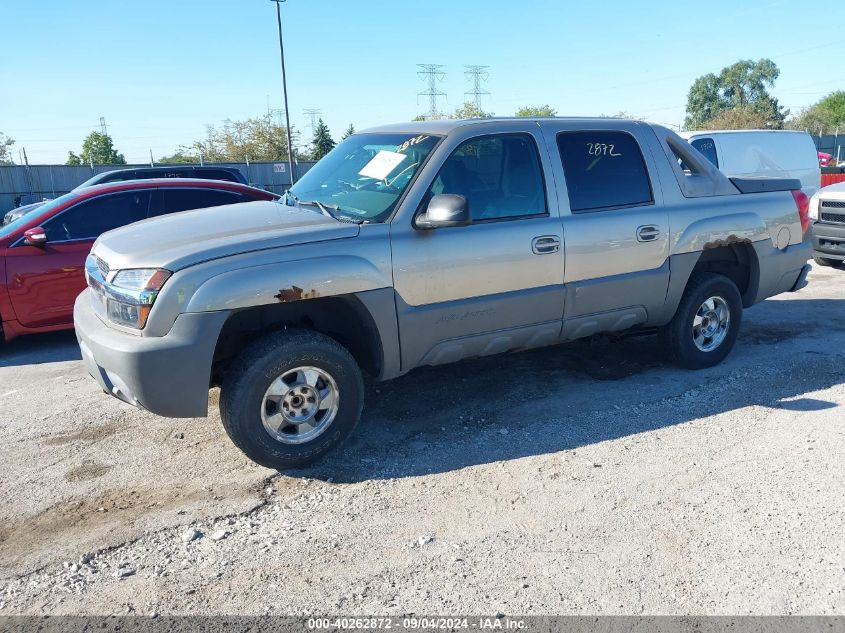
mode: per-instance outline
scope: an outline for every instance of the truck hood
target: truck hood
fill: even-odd
[[[111,270],[131,268],[163,268],[174,272],[198,263],[226,256],[277,247],[358,236],[359,228],[357,224],[341,222],[320,214],[317,209],[293,207],[270,201],[257,201],[181,212],[141,221],[103,234],[94,244],[91,252],[106,262]]]
[[[845,200],[845,182],[834,184],[824,187],[817,192],[816,196],[824,200],[830,200],[841,201]]]

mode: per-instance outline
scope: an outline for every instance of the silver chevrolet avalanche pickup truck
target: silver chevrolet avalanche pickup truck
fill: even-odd
[[[180,213],[144,221],[102,235],[86,263],[88,286],[75,303],[75,327],[86,366],[105,391],[131,404],[168,417],[206,416],[209,388],[219,385],[221,419],[232,441],[255,462],[273,468],[299,467],[325,454],[350,434],[362,414],[363,373],[382,381],[416,368],[569,341],[601,332],[656,331],[662,348],[683,368],[704,368],[720,362],[734,346],[744,309],[770,296],[804,287],[811,250],[807,199],[796,180],[729,179],[677,134],[657,125],[616,119],[551,118],[421,122],[381,127],[350,136],[302,177],[279,202],[254,202]]]

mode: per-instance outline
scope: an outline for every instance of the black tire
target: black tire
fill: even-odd
[[[721,362],[732,350],[740,329],[743,311],[741,295],[733,281],[722,275],[711,273],[700,273],[690,278],[679,306],[671,322],[659,330],[659,341],[670,357],[676,364],[689,369],[700,369],[713,366]],[[726,302],[730,317],[724,338],[718,346],[709,351],[704,351],[697,346],[693,337],[693,323],[697,312],[704,302],[711,297],[718,297]]]
[[[220,412],[224,428],[235,445],[253,461],[263,466],[280,470],[300,467],[313,462],[338,445],[351,434],[360,418],[364,396],[361,371],[351,354],[335,340],[315,332],[293,329],[266,335],[251,344],[234,360],[223,381],[220,399]],[[306,366],[314,367],[329,374],[336,383],[338,394],[338,408],[334,418],[320,435],[302,444],[289,444],[275,438],[265,429],[262,419],[265,392],[276,379],[292,369]]]
[[[822,257],[814,256],[813,259],[816,264],[823,267],[838,267],[843,265],[843,261],[832,259]]]

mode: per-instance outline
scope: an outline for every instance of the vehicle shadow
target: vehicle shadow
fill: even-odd
[[[81,356],[78,344],[74,332],[71,330],[23,336],[6,343],[0,343],[0,368],[46,363],[80,360]]]
[[[621,337],[600,336],[563,345],[433,368],[421,368],[393,381],[368,385],[366,406],[359,427],[345,445],[316,464],[288,474],[338,482],[406,477],[456,470],[470,466],[562,451],[675,425],[753,405],[801,412],[833,408],[838,404],[801,396],[845,381],[845,300],[820,299],[767,302],[747,312],[736,350],[722,365],[702,371],[681,370],[662,358],[655,336]]]

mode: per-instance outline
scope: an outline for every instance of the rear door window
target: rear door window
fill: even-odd
[[[588,132],[563,132],[558,135],[557,141],[566,181],[571,209],[573,213],[589,212],[653,204],[653,195],[649,175],[639,146],[633,135],[620,131],[592,131]]]
[[[160,201],[151,213],[152,216],[210,207],[228,205],[244,201],[246,199],[241,194],[229,191],[218,190],[209,188],[161,188]]]
[[[150,201],[151,194],[150,190],[133,190],[112,194],[107,194],[96,198],[83,201],[45,222],[44,228],[49,242],[94,239],[105,232],[146,218]]]
[[[711,138],[700,138],[694,140],[690,143],[693,147],[706,157],[714,166],[718,168],[719,164],[714,140]]]

